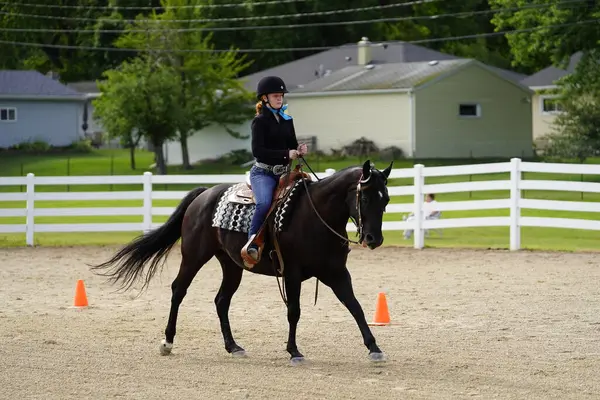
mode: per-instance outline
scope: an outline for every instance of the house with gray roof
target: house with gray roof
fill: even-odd
[[[346,67],[292,90],[289,96],[289,113],[294,116],[296,131],[299,136],[315,136],[320,150],[339,149],[362,137],[373,140],[380,148],[397,147],[409,158],[448,158],[527,157],[532,155],[531,91],[508,74],[475,60],[455,58],[452,59],[378,64],[365,63]],[[370,60],[368,50],[359,59]]]
[[[556,89],[558,80],[574,72],[576,67],[580,61],[583,53],[581,52],[576,52],[570,57],[565,69],[559,68],[554,66],[550,66],[539,71],[521,80],[521,83],[529,87],[533,90]]]
[[[86,96],[37,71],[21,70],[0,70],[0,148],[8,148],[24,142],[43,141],[52,146],[68,146],[82,137],[81,119]]]
[[[265,75],[278,75],[286,82],[288,89],[294,90],[301,85],[327,76],[346,67],[359,65],[366,63],[358,59],[357,43],[351,43],[328,50],[242,77],[248,90],[254,91],[259,80]],[[459,60],[463,58],[402,41],[392,41],[381,43],[371,43],[367,40],[369,48],[369,58],[368,63],[374,65],[407,63],[450,60]],[[494,70],[508,78],[515,81],[520,81],[528,76],[512,71],[490,66]]]
[[[381,149],[392,146],[400,148],[407,157],[431,158],[492,157],[532,156],[531,99],[532,91],[520,83],[527,75],[483,64],[477,61],[454,56],[405,42],[372,43],[365,37],[359,42],[338,47],[255,73],[240,78],[248,90],[254,91],[259,80],[266,75],[277,75],[284,79],[290,92],[286,97],[299,139],[311,141],[315,149],[327,152],[339,149],[362,137],[371,138]],[[231,140],[224,131],[215,135],[211,126],[205,132],[189,137],[188,144],[191,161],[214,157],[235,149],[250,149],[250,140]],[[176,141],[167,144],[167,157],[171,165],[181,163],[181,147]],[[233,129],[250,135],[249,122]]]
[[[532,98],[533,130],[533,137],[534,141],[539,147],[543,148],[547,141],[544,137],[553,132],[554,122],[557,115],[562,112],[561,106],[557,99],[558,95],[555,93],[558,88],[557,81],[562,78],[573,73],[582,56],[583,52],[575,52],[569,59],[569,61],[564,69],[551,65],[521,80],[522,84],[527,86],[535,92]]]

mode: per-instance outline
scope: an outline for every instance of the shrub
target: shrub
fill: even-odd
[[[93,151],[93,147],[92,140],[90,139],[82,139],[75,141],[70,144],[67,149],[82,153],[88,153]]]
[[[20,151],[28,153],[42,153],[47,152],[52,148],[47,142],[37,139],[32,141],[30,140],[19,143],[9,148],[12,150]]]
[[[239,165],[251,161],[253,157],[252,153],[245,149],[236,149],[238,150],[233,150],[219,157],[216,161],[220,163],[224,163],[230,165]]]
[[[379,156],[381,160],[385,161],[390,162],[394,160],[398,160],[404,158],[404,154],[402,149],[398,147],[394,146],[390,146],[383,149],[379,152]]]

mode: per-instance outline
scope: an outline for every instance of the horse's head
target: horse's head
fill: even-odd
[[[350,200],[351,208],[351,215],[359,226],[360,242],[372,249],[374,249],[382,245],[384,239],[382,231],[383,214],[390,199],[389,198],[387,187],[387,180],[390,174],[392,168],[393,162],[384,170],[380,171],[374,168],[369,159],[363,164],[361,177],[356,187],[355,198]]]

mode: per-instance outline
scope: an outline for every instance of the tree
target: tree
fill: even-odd
[[[0,40],[10,42],[27,42],[33,46],[0,44],[0,66],[12,68],[34,68],[44,72],[51,70],[59,72],[64,82],[98,79],[104,70],[114,68],[124,61],[140,55],[141,51],[112,51],[120,37],[134,33],[122,31],[129,27],[140,27],[141,20],[155,19],[164,14],[163,20],[175,15],[180,22],[153,24],[153,30],[160,25],[173,29],[190,28],[196,31],[179,32],[182,42],[191,38],[202,41],[202,29],[213,29],[210,41],[217,49],[236,48],[244,49],[326,47],[358,42],[365,35],[373,42],[389,40],[415,40],[474,34],[493,31],[489,18],[489,7],[487,0],[465,0],[461,2],[396,2],[377,0],[340,0],[267,3],[259,0],[136,0],[82,0],[76,3],[71,0],[37,0],[33,6],[27,2],[5,1],[0,10],[6,14],[0,15]],[[455,41],[435,41],[421,45],[460,56],[473,57],[500,67],[508,66],[508,44],[503,36]],[[249,74],[314,54],[321,50],[295,50],[297,51],[253,52],[248,55],[254,62],[242,72]],[[524,5],[525,0],[490,0],[499,7]],[[584,9],[585,2],[575,4],[559,0],[572,9]],[[147,43],[137,43],[142,45],[128,47],[132,49],[147,48]],[[408,18],[401,21],[375,22],[385,19]],[[457,13],[464,14],[437,18],[431,16]],[[263,29],[258,25],[281,26],[276,28]],[[512,17],[508,12],[496,18]],[[342,21],[362,21],[366,23],[344,23]],[[138,24],[130,23],[137,18]],[[595,28],[588,23],[590,31]]]
[[[561,112],[555,120],[555,131],[548,136],[549,142],[548,155],[565,158],[577,158],[581,163],[588,157],[600,153],[600,50],[593,50],[588,52],[584,52],[580,61],[572,74],[565,76],[558,82],[560,94],[559,99],[561,106]]]
[[[506,36],[510,46],[510,50],[514,58],[513,64],[527,67],[530,73],[552,64],[558,66],[563,65],[574,52],[598,48],[600,37],[600,25],[597,19],[600,12],[600,4],[595,1],[569,2],[562,0],[489,0],[490,6],[494,9],[499,10],[490,21],[495,25],[497,30],[531,30],[524,32],[508,33]],[[499,11],[508,7],[512,10]],[[521,8],[515,11],[515,7]]]
[[[103,110],[99,116],[97,110],[94,116],[95,119],[102,121],[103,126],[110,138],[119,138],[122,146],[130,150],[130,166],[132,170],[136,170],[135,154],[135,150],[143,136],[134,127],[134,121],[132,121],[127,118],[118,110],[119,102],[112,101],[102,103]],[[110,115],[110,118],[103,118],[104,115]]]
[[[196,30],[192,32],[191,27],[198,28],[198,24],[191,21],[202,19],[202,8],[180,7],[184,5],[198,5],[198,0],[191,4],[187,1],[179,0],[164,0],[163,5],[166,11],[161,14],[152,14],[146,19],[141,19],[132,25],[128,33],[120,37],[115,43],[116,47],[144,49],[163,64],[168,66],[177,72],[180,87],[178,101],[181,118],[177,126],[178,138],[181,144],[183,167],[187,169],[191,168],[188,147],[188,138],[195,133],[213,124],[223,126],[230,135],[239,138],[244,137],[227,126],[241,123],[251,118],[251,96],[237,77],[249,64],[244,57],[238,57],[235,50],[216,52],[210,42],[212,37]]]
[[[153,146],[158,173],[163,174],[167,173],[163,150],[165,141],[176,136],[177,127],[181,117],[178,99],[180,86],[177,77],[177,72],[167,65],[158,63],[150,57],[144,55],[129,61],[124,62],[118,68],[104,72],[107,81],[99,82],[98,86],[103,95],[94,100],[95,116],[108,129],[112,129],[113,134],[128,135],[135,129]]]
[[[67,82],[89,78],[97,68],[88,51],[75,48],[81,46],[91,45],[90,39],[94,36],[76,31],[91,28],[102,11],[94,8],[105,3],[97,0],[82,0],[78,2],[81,8],[59,8],[63,6],[73,6],[73,2],[65,0],[56,0],[37,3],[32,7],[30,3],[10,2],[0,6],[0,10],[5,14],[0,17],[0,27],[8,29],[0,34],[0,39],[12,42],[21,42],[35,44],[29,47],[3,46],[9,50],[0,49],[0,54],[4,54],[1,63],[13,68],[27,68],[36,69],[44,73],[50,71],[58,72],[63,80]]]

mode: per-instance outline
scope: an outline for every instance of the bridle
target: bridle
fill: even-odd
[[[336,231],[321,217],[316,208],[308,191],[306,179],[302,178],[308,199],[312,209],[323,224],[326,227],[333,233],[347,243],[360,244],[364,238],[364,228],[362,219],[361,206],[362,193],[369,187],[368,183],[372,176],[372,174],[364,180],[362,172],[356,187],[356,200],[355,204],[358,222],[351,215],[350,217],[357,229],[357,234],[359,237],[358,241],[352,240],[341,235]],[[304,158],[300,156],[309,169],[317,179],[319,181],[321,180],[308,164]],[[302,165],[300,165],[300,170],[302,173]]]

